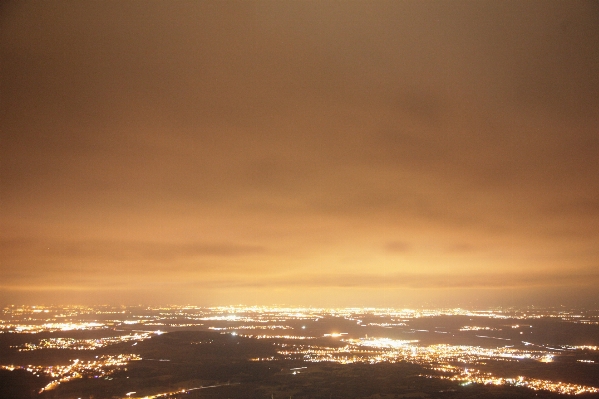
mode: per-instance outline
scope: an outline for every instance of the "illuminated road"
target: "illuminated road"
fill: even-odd
[[[206,386],[190,388],[180,389],[175,391],[165,392],[147,396],[139,397],[133,397],[139,399],[149,399],[167,397],[171,395],[179,394],[184,393],[188,393],[195,390],[214,388],[225,386],[235,385],[239,385],[239,383],[228,383],[224,384],[221,384]],[[121,399],[127,399],[131,398],[131,396],[126,396]]]

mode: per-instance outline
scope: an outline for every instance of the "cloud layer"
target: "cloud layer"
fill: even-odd
[[[274,290],[287,290],[279,298],[317,305],[337,301],[324,293],[332,287],[344,298],[357,290],[372,290],[369,304],[400,305],[444,289],[540,289],[535,298],[551,298],[541,288],[564,287],[564,291],[599,283],[599,117],[599,9],[594,2],[389,2],[368,3],[194,2],[161,3],[7,3],[0,17],[1,245],[2,301],[26,300],[43,287],[48,302],[66,300],[64,291],[96,289],[89,301],[114,300],[114,290],[136,292],[116,299],[137,302],[150,300],[211,302],[200,288],[217,298],[248,302],[277,301]],[[401,287],[413,290],[398,298],[391,294]],[[582,299],[597,301],[592,293]]]

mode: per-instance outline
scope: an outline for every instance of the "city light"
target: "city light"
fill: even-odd
[[[227,334],[237,339],[274,340],[277,354],[247,359],[256,362],[273,362],[284,360],[308,362],[329,362],[342,364],[363,363],[367,364],[408,362],[422,366],[427,372],[421,377],[443,379],[464,384],[508,385],[568,394],[599,393],[599,388],[524,376],[515,378],[493,374],[479,369],[491,362],[527,362],[550,363],[566,353],[577,354],[577,364],[593,367],[599,347],[595,345],[551,345],[512,338],[514,333],[533,330],[533,325],[524,323],[539,319],[560,319],[563,323],[595,322],[599,320],[597,315],[561,311],[504,309],[497,310],[473,311],[459,308],[448,309],[305,308],[238,306],[203,308],[185,306],[124,308],[104,307],[4,307],[0,321],[0,334],[30,334],[32,339],[10,347],[19,352],[51,350],[92,351],[128,342],[131,349],[141,342],[166,333],[190,327]],[[88,378],[106,378],[141,356],[130,353],[97,356],[95,360],[74,359],[68,364],[46,366],[3,364],[1,368],[7,370],[22,370],[52,378],[42,391],[52,390],[75,379]],[[397,339],[382,335],[356,336],[355,332],[331,329],[318,335],[306,324],[321,325],[323,320],[344,320],[362,330],[365,326],[379,332],[398,331],[408,335],[451,337],[458,333],[482,341],[485,345],[464,345],[444,343],[425,343],[420,339]],[[415,321],[447,316],[468,316],[474,323],[450,329],[446,327],[423,328],[411,326]],[[74,331],[92,331],[103,336],[95,338],[76,338],[64,335]],[[35,339],[35,335],[42,332],[60,335]],[[177,391],[147,397],[165,397]],[[209,387],[192,387],[185,390],[205,389]],[[476,334],[493,330],[493,335]],[[132,397],[136,392],[130,391],[125,397]],[[159,331],[151,327],[161,326]],[[164,361],[170,359],[146,359]],[[196,345],[204,342],[189,342]]]

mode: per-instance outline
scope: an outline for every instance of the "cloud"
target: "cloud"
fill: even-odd
[[[290,289],[303,287],[324,289],[333,288],[356,289],[400,289],[405,288],[422,290],[453,289],[500,289],[554,287],[588,287],[599,283],[599,274],[589,270],[581,270],[570,273],[547,273],[543,275],[536,273],[500,273],[494,272],[474,274],[449,274],[437,273],[433,274],[399,273],[384,275],[347,273],[343,274],[316,274],[295,276],[288,278],[265,279],[258,281],[237,281],[228,279],[211,283],[218,287],[232,286],[247,287],[273,287]]]
[[[599,245],[598,217],[599,121],[595,116],[599,101],[599,27],[593,2],[562,3],[464,2],[280,3],[276,2],[144,4],[60,3],[12,3],[0,12],[1,116],[0,172],[2,269],[14,284],[46,278],[58,286],[79,267],[87,271],[89,279],[121,281],[145,272],[144,283],[162,279],[176,282],[195,278],[234,284],[282,284],[298,290],[338,283],[345,287],[375,286],[387,291],[399,287],[477,286],[508,285],[552,284],[555,269],[585,270],[593,264]],[[277,279],[280,273],[308,276],[295,285]],[[352,275],[358,269],[372,268],[372,275]],[[349,271],[341,259],[354,259]]]
[[[202,258],[219,258],[242,257],[263,254],[267,251],[263,246],[222,243],[182,243],[154,242],[135,242],[100,240],[78,241],[66,241],[26,239],[6,239],[0,241],[0,249],[7,264],[14,260],[19,261],[24,258],[35,258],[39,261],[48,260],[79,262],[165,262],[176,260]]]
[[[404,253],[408,252],[411,248],[409,244],[409,243],[401,241],[390,241],[392,242],[388,242],[385,246],[385,250],[391,253]]]
[[[469,253],[477,251],[477,247],[471,244],[467,243],[456,243],[452,245],[451,245],[446,248],[447,253]]]

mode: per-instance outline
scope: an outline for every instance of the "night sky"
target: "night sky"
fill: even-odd
[[[235,2],[57,1],[4,3],[0,7],[0,303],[227,304],[276,304],[326,306],[419,306],[567,304],[599,304],[599,3],[595,1],[517,1]]]

